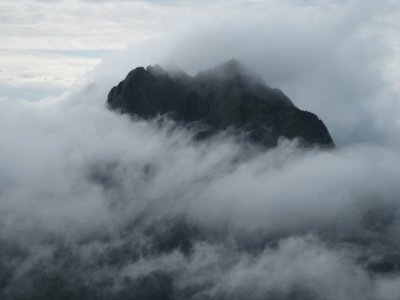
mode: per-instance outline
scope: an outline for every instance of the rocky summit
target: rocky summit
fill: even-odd
[[[188,125],[201,124],[207,136],[228,129],[238,132],[244,133],[249,140],[263,146],[270,147],[277,145],[279,138],[298,139],[302,145],[309,146],[334,147],[334,143],[324,123],[314,114],[297,108],[292,102],[281,90],[269,87],[259,76],[246,68],[236,60],[232,60],[209,70],[200,72],[193,77],[180,70],[168,71],[158,66],[138,67],[131,71],[124,80],[112,88],[109,93],[107,102],[109,107],[120,112],[147,119],[156,117],[160,115],[166,115],[176,121]]]

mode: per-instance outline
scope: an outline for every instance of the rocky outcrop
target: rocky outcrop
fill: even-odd
[[[201,72],[192,77],[181,71],[166,71],[159,66],[139,67],[131,71],[124,80],[110,90],[107,101],[110,108],[125,113],[144,118],[151,118],[161,115],[167,115],[176,121],[188,124],[196,122],[205,126],[207,135],[229,129],[245,132],[250,140],[268,147],[275,146],[280,137],[291,139],[298,138],[303,145],[330,147],[334,146],[333,140],[323,122],[315,114],[298,109],[285,94],[279,89],[270,88],[260,77],[248,70],[236,60],[232,60],[210,70]]]

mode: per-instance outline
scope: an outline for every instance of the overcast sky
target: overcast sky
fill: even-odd
[[[396,1],[360,1],[290,0],[278,1],[264,0],[242,1],[238,0],[228,1],[97,1],[79,0],[65,1],[21,0],[17,1],[1,0],[0,6],[0,85],[2,92],[1,96],[28,95],[19,88],[24,87],[46,91],[50,93],[71,87],[106,56],[116,51],[162,37],[170,37],[178,32],[183,36],[200,30],[213,29],[215,36],[209,35],[210,43],[220,43],[219,34],[224,34],[221,24],[224,23],[225,29],[236,31],[236,40],[231,40],[232,47],[242,47],[239,42],[243,30],[249,30],[247,23],[253,24],[254,28],[259,24],[274,25],[275,37],[271,33],[270,28],[257,28],[258,39],[275,38],[281,34],[289,34],[289,38],[305,39],[303,44],[310,43],[310,37],[316,35],[325,35],[329,38],[332,31],[340,30],[338,22],[343,21],[341,26],[351,34],[354,29],[345,26],[372,25],[383,34],[392,45],[392,50],[398,51],[398,12],[395,11]],[[399,79],[397,68],[391,65],[390,75]],[[305,37],[301,28],[296,27],[299,25],[312,28]],[[38,98],[47,92],[29,93],[30,97]],[[353,5],[362,10],[355,15],[351,12]],[[281,76],[286,71],[283,65],[280,74],[270,74],[270,77]],[[327,43],[326,47],[332,47],[327,40],[321,38],[316,42]],[[300,41],[288,41],[288,46],[298,45]],[[346,13],[355,18],[354,22],[346,18]],[[306,52],[309,46],[303,46],[299,51]],[[293,30],[298,31],[299,37],[292,36]],[[257,41],[253,39],[251,43],[257,47]],[[196,35],[191,35],[189,39],[196,39]],[[288,9],[293,10],[291,14],[287,14]],[[339,9],[342,16],[336,16]],[[272,44],[271,51],[277,51]],[[372,28],[366,28],[367,34]],[[293,72],[292,76],[299,75]],[[331,20],[320,20],[326,18]]]

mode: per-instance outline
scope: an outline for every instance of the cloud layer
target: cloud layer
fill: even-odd
[[[386,67],[391,60],[393,12],[397,6],[389,1],[376,2],[368,1],[246,1],[181,4],[178,0],[160,13],[186,5],[177,19],[167,24],[163,35],[149,42],[132,44],[127,50],[109,57],[86,78],[91,84],[54,99],[31,102],[0,99],[0,298],[10,299],[149,299],[398,299],[400,282],[399,233],[400,155],[398,149],[398,91]],[[192,72],[211,66],[234,56],[257,71],[272,85],[283,89],[299,107],[317,113],[327,124],[339,147],[335,151],[307,150],[298,148],[295,141],[282,140],[278,147],[266,152],[240,142],[228,133],[201,142],[193,140],[194,130],[184,129],[165,119],[146,121],[129,118],[107,110],[105,106],[107,92],[134,66],[157,63],[174,64]],[[77,1],[70,5],[100,5],[111,5],[100,1]],[[54,3],[30,1],[32,5],[58,5]],[[145,5],[141,2],[125,1],[123,5]]]
[[[97,297],[124,297],[129,294],[154,300],[162,295],[176,299],[232,299],[274,297],[280,299],[299,297],[317,299],[397,299],[399,282],[398,265],[399,202],[400,156],[398,152],[378,146],[356,146],[327,152],[298,150],[295,143],[284,141],[276,149],[261,153],[238,143],[228,136],[221,136],[209,142],[196,142],[191,139],[192,134],[165,120],[150,122],[134,120],[88,104],[74,106],[57,103],[40,107],[36,104],[1,102],[1,203],[2,295],[6,298],[23,297],[45,299],[54,292],[82,299]]]

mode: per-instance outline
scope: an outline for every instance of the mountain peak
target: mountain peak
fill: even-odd
[[[219,71],[229,73],[241,73],[246,70],[245,66],[239,61],[235,59],[231,59],[227,61],[214,68],[215,71]]]
[[[202,77],[204,76],[209,77],[211,76],[215,78],[229,80],[236,79],[257,81],[262,82],[262,80],[256,73],[252,72],[248,69],[239,61],[235,59],[231,59],[215,67],[205,71],[200,72],[196,77]]]
[[[290,139],[297,138],[305,145],[333,146],[334,144],[323,122],[314,114],[298,109],[282,91],[271,88],[255,73],[249,70],[237,60],[233,59],[208,70],[200,72],[193,78],[182,71],[176,72],[167,71],[157,65],[145,68],[139,67],[129,73],[126,79],[111,89],[107,101],[110,108],[146,119],[165,114],[177,121],[185,124],[192,123],[201,123],[207,127],[207,135],[232,128],[238,131],[246,132],[250,141],[269,147],[276,145],[280,136]]]

